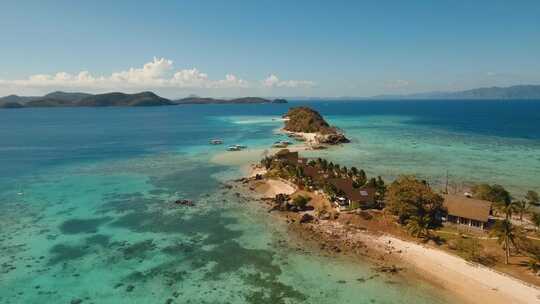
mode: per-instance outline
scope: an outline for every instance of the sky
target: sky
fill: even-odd
[[[57,90],[100,93],[114,91],[133,92],[150,90],[169,98],[183,97],[191,94],[220,97],[247,96],[316,96],[320,97],[365,96],[433,91],[451,91],[489,86],[506,86],[520,84],[540,84],[540,1],[443,1],[315,1],[234,1],[100,1],[16,1],[0,0],[0,94],[37,95]]]

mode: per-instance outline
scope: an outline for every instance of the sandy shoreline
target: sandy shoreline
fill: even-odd
[[[298,224],[300,213],[280,212],[279,214],[291,220],[290,231],[297,231],[301,238],[319,243],[322,249],[360,255],[386,265],[402,264],[413,274],[433,283],[459,299],[459,302],[500,304],[507,303],[540,303],[540,289],[517,279],[483,266],[467,262],[461,258],[430,246],[403,240],[390,235],[383,235],[348,227],[335,220],[317,220],[313,223],[305,224]],[[292,190],[290,185],[280,180],[257,181],[258,187],[250,186],[250,190],[266,198],[281,192],[290,194]],[[266,182],[268,186],[259,186]]]

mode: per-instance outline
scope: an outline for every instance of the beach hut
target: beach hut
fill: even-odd
[[[447,216],[442,220],[452,223],[463,226],[480,229],[487,229],[492,211],[492,203],[488,201],[470,198],[465,196],[457,195],[444,195],[444,205],[447,210]]]

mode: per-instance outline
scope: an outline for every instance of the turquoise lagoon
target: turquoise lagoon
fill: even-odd
[[[368,262],[328,256],[310,249],[304,249],[286,234],[286,228],[247,198],[231,192],[222,184],[241,175],[240,168],[212,163],[211,158],[224,150],[224,146],[209,146],[208,140],[215,137],[261,150],[283,136],[274,133],[280,126],[279,116],[297,102],[287,105],[195,106],[131,109],[29,109],[0,111],[0,303],[69,303],[75,299],[86,303],[260,303],[449,303],[438,288],[422,281],[406,277],[378,275]],[[436,181],[448,170],[454,180],[498,182],[511,188],[517,195],[525,189],[537,189],[540,184],[540,133],[538,121],[539,106],[532,102],[517,102],[511,105],[492,101],[490,117],[482,117],[480,104],[472,102],[433,102],[362,102],[356,103],[316,102],[308,103],[346,131],[353,141],[350,145],[316,153],[346,164],[364,168],[371,174],[391,177],[401,173],[415,173]],[[179,197],[196,200],[196,207],[182,208],[170,203]],[[508,106],[515,110],[516,104],[522,114],[508,116]]]

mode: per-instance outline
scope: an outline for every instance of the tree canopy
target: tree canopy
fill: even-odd
[[[472,187],[473,196],[478,199],[485,200],[497,203],[509,203],[512,199],[510,194],[503,186],[496,184],[492,185],[486,184],[479,184]]]
[[[433,191],[429,185],[425,181],[421,181],[412,176],[400,176],[389,186],[386,194],[387,202],[387,210],[398,217],[401,224],[405,224],[413,217],[429,219],[429,227],[433,228],[441,224],[441,217],[446,211],[443,205],[443,197]]]

